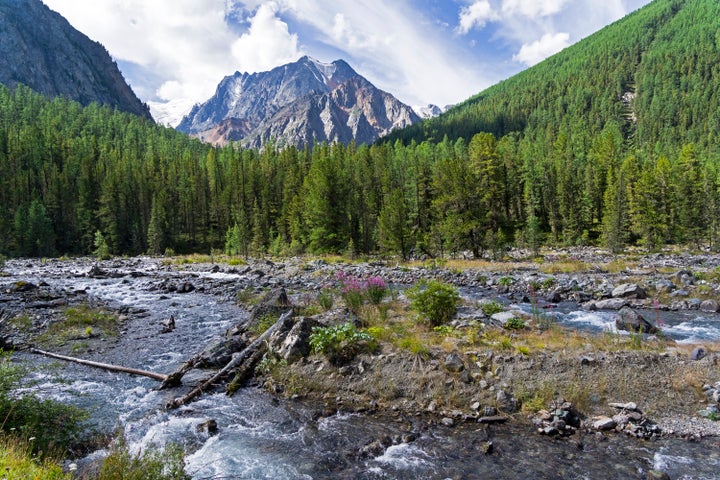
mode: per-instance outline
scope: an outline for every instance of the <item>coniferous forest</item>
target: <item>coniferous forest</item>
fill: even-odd
[[[319,145],[304,149],[267,147],[259,151],[229,147],[215,148],[147,120],[95,105],[84,107],[64,99],[48,100],[24,87],[0,92],[0,253],[15,256],[84,255],[105,244],[112,254],[226,251],[231,254],[351,252],[364,254],[423,255],[455,254],[470,251],[475,257],[500,251],[509,244],[535,249],[544,244],[564,245],[597,244],[618,251],[631,244],[652,250],[668,244],[720,247],[720,61],[720,19],[720,4],[710,0],[660,0],[534,67],[489,89],[442,116],[398,132],[372,146]]]

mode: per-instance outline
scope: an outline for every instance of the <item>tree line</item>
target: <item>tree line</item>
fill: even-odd
[[[491,133],[477,133],[467,139],[367,145],[319,144],[306,149],[266,147],[260,150],[210,146],[136,116],[95,105],[84,107],[62,98],[49,100],[23,87],[12,90],[1,87],[0,96],[0,253],[13,256],[40,256],[89,254],[101,243],[113,254],[123,255],[221,251],[236,255],[323,253],[380,254],[408,256],[471,253],[476,257],[499,252],[510,244],[536,249],[543,245],[604,244],[617,251],[632,243],[652,249],[668,244],[687,243],[718,246],[720,198],[720,165],[717,154],[689,143],[662,155],[627,147],[620,123],[608,123],[585,149],[584,133],[565,128],[541,144],[519,134],[509,134],[498,139]]]

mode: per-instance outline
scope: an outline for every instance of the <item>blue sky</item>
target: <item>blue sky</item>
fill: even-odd
[[[530,66],[644,5],[651,0],[43,0],[49,7],[63,15],[78,29],[107,48],[140,98],[150,104],[156,118],[165,123],[173,123],[193,105],[209,98],[222,78],[237,71],[248,72],[264,71],[308,55],[325,62],[342,58],[373,83],[411,105],[454,104]]]

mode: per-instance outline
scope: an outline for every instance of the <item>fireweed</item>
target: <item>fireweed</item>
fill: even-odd
[[[347,274],[341,271],[336,275],[340,284],[340,294],[348,308],[355,313],[359,311],[366,299],[372,304],[376,306],[380,304],[388,292],[388,287],[385,281],[378,276],[372,276],[368,277],[364,280]]]

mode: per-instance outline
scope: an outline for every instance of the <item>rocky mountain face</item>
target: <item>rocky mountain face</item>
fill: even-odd
[[[104,47],[73,28],[62,16],[46,7],[40,0],[0,0],[0,83],[12,88],[19,84],[23,84],[48,97],[64,96],[85,105],[94,102],[113,106],[120,110],[151,118],[148,107],[139,100],[124,79],[117,66]]]
[[[359,143],[370,143],[394,129],[411,125],[421,120],[412,109],[389,94],[378,89],[341,60],[330,63],[322,63],[305,56],[297,62],[278,67],[268,72],[249,74],[239,72],[225,78],[219,85],[214,96],[202,105],[196,105],[176,129],[215,144],[224,144],[234,140],[246,146],[259,147],[273,140],[277,146],[294,145],[299,147],[322,141],[348,143],[353,140]]]

